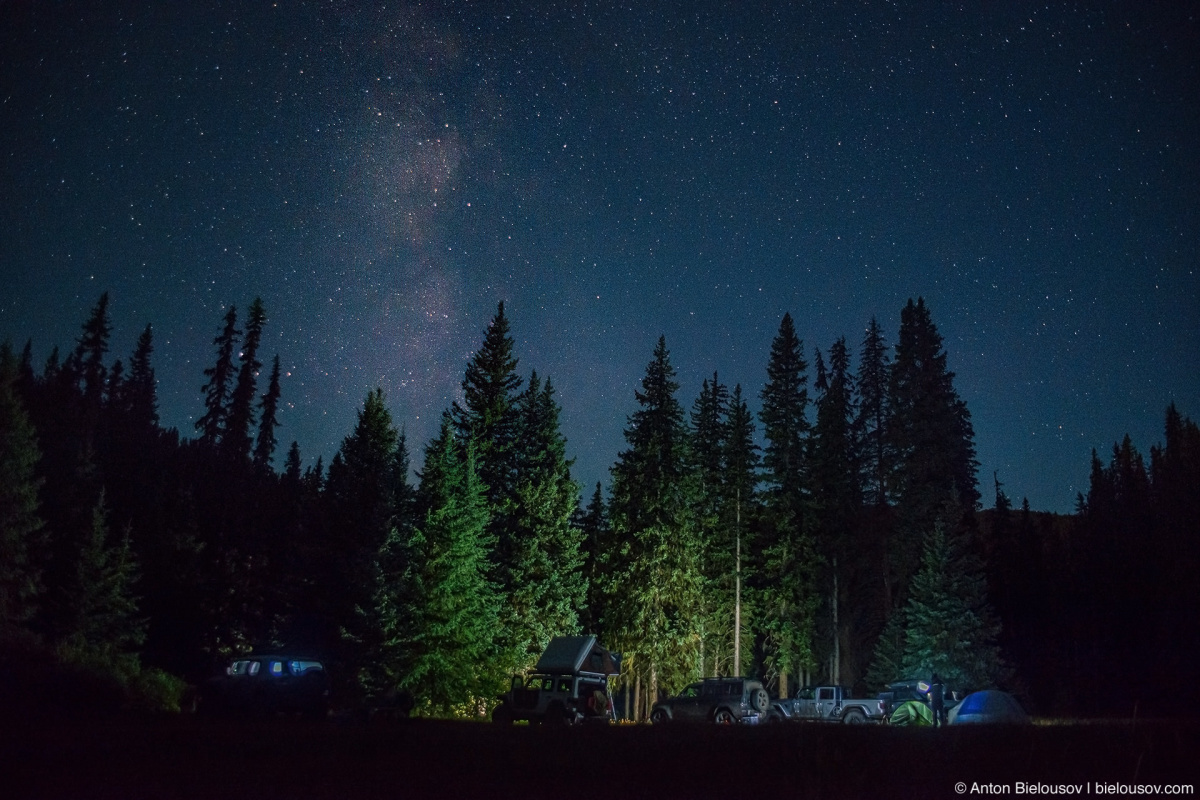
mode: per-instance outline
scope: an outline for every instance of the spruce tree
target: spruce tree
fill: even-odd
[[[281,395],[280,380],[280,362],[278,354],[274,359],[267,392],[260,399],[259,429],[254,452],[254,462],[257,467],[264,470],[269,469],[277,442],[274,429],[278,426],[277,415],[278,404]]]
[[[107,375],[103,360],[109,348],[109,340],[111,333],[111,324],[108,314],[109,295],[104,291],[85,324],[75,352],[75,357],[80,367],[85,415],[94,425],[102,404]]]
[[[138,339],[134,353],[131,358],[129,376],[125,383],[124,391],[126,408],[130,416],[130,421],[137,429],[148,430],[158,427],[159,421],[157,393],[155,372],[151,364],[151,357],[153,350],[153,337],[151,325],[147,325]]]
[[[462,382],[463,404],[454,403],[452,412],[458,437],[463,441],[474,439],[480,477],[487,488],[489,502],[494,510],[503,510],[515,493],[515,458],[517,421],[514,407],[522,382],[516,371],[518,361],[513,354],[514,346],[502,301],[486,332],[483,344],[469,362]],[[509,542],[500,541],[501,552],[506,552]]]
[[[890,465],[886,427],[889,412],[888,401],[890,365],[883,333],[876,319],[872,316],[861,346],[859,366],[855,381],[857,396],[857,415],[855,419],[855,434],[862,473],[862,483],[866,504],[881,507],[888,501],[888,477]]]
[[[729,393],[714,372],[711,382],[706,378],[691,411],[690,450],[698,491],[696,506],[701,565],[704,582],[700,610],[700,669],[702,674],[717,674],[720,663],[730,664],[732,658],[732,626],[734,597],[733,564],[735,556],[731,547],[727,547],[729,531],[723,528],[722,511],[724,504],[724,461]]]
[[[760,415],[767,444],[763,458],[766,489],[763,531],[757,562],[756,592],[760,611],[760,632],[765,638],[768,668],[779,676],[780,694],[787,694],[787,675],[815,666],[813,646],[818,598],[816,583],[817,553],[810,526],[807,451],[810,428],[807,418],[807,364],[790,314],[785,314],[771,348],[767,369],[768,380],[761,394],[763,404]]]
[[[690,463],[688,436],[683,410],[675,396],[678,386],[664,338],[660,338],[636,396],[639,407],[630,418],[624,433],[628,446],[612,469],[613,483],[610,513],[615,549],[605,555],[612,574],[613,594],[609,596],[610,633],[634,674],[647,685],[652,698],[660,684],[672,690],[695,677],[698,669],[701,594],[703,589],[698,522],[695,511],[697,483]]]
[[[768,488],[768,502],[777,512],[793,519],[797,525],[802,525],[807,493],[807,474],[806,451],[810,427],[806,415],[809,402],[807,388],[807,363],[803,356],[802,341],[797,337],[791,315],[785,313],[778,332],[772,343],[767,369],[768,380],[761,393],[762,405],[760,416],[767,445],[763,454],[764,480]]]
[[[603,633],[607,573],[603,556],[611,548],[611,529],[601,483],[597,482],[591,499],[578,516],[577,524],[582,534],[581,547],[583,558],[582,572],[585,578],[586,592],[585,603],[580,613],[581,627],[584,633],[599,634]]]
[[[251,453],[251,429],[254,423],[253,402],[256,394],[257,376],[263,364],[256,358],[266,320],[266,314],[260,298],[255,298],[249,309],[240,354],[241,363],[229,403],[221,445],[229,457],[240,463],[249,460]]]
[[[117,542],[111,541],[108,525],[106,501],[103,491],[93,510],[91,529],[78,556],[75,579],[68,595],[67,619],[69,623],[64,632],[66,641],[74,647],[114,655],[133,653],[145,641],[146,621],[138,616],[138,602],[133,592],[138,576],[138,567],[130,545],[128,529]]]
[[[986,579],[981,561],[971,546],[967,536],[950,532],[944,522],[938,521],[925,538],[920,569],[914,577],[905,616],[904,675],[924,677],[936,673],[952,688],[967,691],[995,687],[1006,676],[997,643],[1000,627],[987,600]]]
[[[39,491],[42,481],[36,474],[40,456],[35,431],[15,389],[18,376],[17,365],[7,340],[0,347],[0,626],[11,624],[23,625],[32,618],[41,589],[41,576],[36,561],[43,535],[43,523],[39,515]]]
[[[229,396],[234,375],[233,353],[241,333],[237,326],[237,307],[231,306],[225,316],[225,322],[222,332],[212,341],[217,348],[217,357],[214,366],[203,370],[209,380],[201,389],[205,397],[205,412],[195,423],[196,430],[200,432],[200,441],[210,446],[219,444],[225,430],[228,413]]]
[[[817,414],[810,445],[810,474],[812,490],[812,517],[818,549],[821,555],[821,591],[823,602],[820,627],[824,631],[822,653],[830,664],[830,680],[841,683],[843,662],[853,664],[853,674],[857,675],[857,652],[849,652],[859,639],[854,613],[862,604],[859,590],[870,567],[863,559],[864,554],[858,526],[861,507],[858,458],[853,431],[855,412],[848,349],[844,338],[839,338],[830,349],[827,369],[818,349]]]
[[[325,534],[323,579],[320,591],[325,603],[326,622],[338,632],[341,643],[337,659],[346,676],[359,677],[367,652],[363,645],[375,632],[359,630],[357,626],[365,619],[361,610],[371,608],[374,602],[375,561],[391,530],[399,525],[400,500],[405,496],[406,475],[402,474],[399,453],[400,435],[386,406],[382,389],[378,388],[368,393],[354,430],[344,441],[330,466],[325,493],[328,529]]]
[[[405,609],[414,599],[415,586],[409,549],[415,521],[415,492],[408,482],[409,458],[405,434],[400,432],[395,453],[395,468],[398,479],[396,495],[396,511],[392,523],[372,565],[373,596],[369,605],[358,607],[354,635],[363,656],[359,659],[357,682],[366,695],[382,698],[397,690],[403,679],[406,665],[403,638],[406,628]]]
[[[543,387],[536,372],[532,373],[527,390],[517,399],[517,487],[511,522],[512,546],[502,583],[507,589],[501,619],[502,649],[509,655],[512,672],[531,667],[553,636],[576,633],[585,590],[582,571],[581,532],[572,520],[579,498],[579,486],[570,478],[570,463],[565,456],[565,443],[559,425],[560,410],[549,379]]]
[[[889,544],[889,580],[896,589],[892,597],[903,598],[908,582],[919,562],[921,538],[933,525],[947,502],[955,502],[966,515],[974,512],[980,496],[977,487],[975,451],[970,413],[953,386],[954,373],[949,371],[941,337],[922,298],[914,302],[910,299],[901,314],[900,332],[890,376],[887,437],[896,459],[891,474],[891,494],[895,498],[898,529]]]
[[[722,461],[722,499],[717,533],[710,545],[708,558],[716,576],[716,587],[722,602],[717,610],[717,623],[714,630],[724,643],[724,658],[713,658],[716,672],[727,674],[750,674],[749,670],[757,613],[749,587],[754,578],[751,555],[756,548],[755,525],[759,515],[757,494],[759,450],[755,440],[754,420],[738,383],[731,394],[725,419]]]
[[[489,577],[488,554],[492,545],[487,532],[488,513],[486,492],[476,470],[473,444],[468,443],[464,453],[455,438],[453,421],[448,413],[444,415],[439,435],[427,446],[419,490],[420,504],[425,509],[405,548],[408,565],[402,609],[396,618],[404,621],[394,637],[404,657],[401,682],[426,712],[445,714],[457,711],[470,713],[496,693],[503,682],[502,672],[496,667],[494,637],[498,623],[499,597]]]

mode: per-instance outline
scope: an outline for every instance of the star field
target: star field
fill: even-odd
[[[402,3],[374,9],[347,3],[0,5],[0,339],[32,340],[38,365],[56,344],[69,349],[101,291],[112,291],[113,357],[127,358],[143,325],[153,322],[162,422],[191,436],[223,311],[261,295],[269,316],[262,352],[284,362],[281,443],[297,440],[307,461],[333,455],[369,389],[380,385],[415,454],[432,435],[499,300],[510,317],[523,376],[533,368],[556,384],[576,476],[589,488],[616,458],[636,387],[659,334],[665,334],[688,408],[706,376],[741,385],[756,409],[771,340],[784,312],[791,312],[810,356],[844,334],[855,352],[872,315],[893,341],[906,298],[926,297],[975,425],[982,493],[989,500],[991,472],[1037,509],[1069,511],[1086,484],[1092,447],[1104,454],[1127,431],[1144,453],[1159,440],[1166,404],[1200,415],[1200,221],[1198,31],[1195,11],[1133,3],[1079,5],[1014,3],[984,9],[948,4],[786,3],[764,11],[717,3]]]

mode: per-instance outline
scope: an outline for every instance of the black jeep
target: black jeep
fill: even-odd
[[[673,721],[700,721],[721,724],[755,724],[763,720],[770,707],[769,695],[760,681],[748,678],[710,678],[688,686],[677,696],[660,701],[654,705],[651,711],[651,722],[657,724]]]

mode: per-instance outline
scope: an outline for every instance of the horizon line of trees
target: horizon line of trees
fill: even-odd
[[[1167,410],[1166,445],[1152,449],[1149,470],[1127,437],[1106,468],[1094,454],[1091,486],[1071,518],[1014,509],[996,475],[994,509],[981,512],[971,415],[957,392],[940,335],[922,299],[907,301],[893,347],[872,318],[858,347],[856,369],[845,337],[808,353],[786,313],[768,353],[759,414],[751,414],[743,386],[727,387],[715,372],[685,411],[664,337],[659,339],[634,400],[607,498],[599,482],[585,504],[573,477],[552,380],[520,372],[502,302],[464,372],[461,400],[446,410],[412,483],[408,442],[379,389],[368,392],[352,429],[331,461],[304,468],[296,441],[274,470],[281,392],[278,354],[263,388],[259,350],[268,315],[256,298],[241,323],[235,306],[225,313],[201,390],[204,408],[191,439],[159,426],[151,326],[145,327],[128,362],[107,362],[111,326],[105,292],[64,359],[56,348],[38,374],[28,344],[18,356],[6,342],[0,350],[0,625],[80,650],[140,661],[195,680],[232,653],[270,646],[320,653],[347,700],[408,690],[423,714],[484,714],[511,673],[529,669],[552,636],[588,631],[624,655],[625,713],[643,720],[655,697],[705,675],[756,674],[781,694],[815,680],[873,689],[896,679],[939,673],[953,688],[1012,688],[1038,711],[1102,713],[1137,703],[1156,708],[1156,693],[1136,688],[1117,697],[1105,686],[1147,675],[1178,685],[1195,659],[1197,613],[1195,512],[1200,482],[1200,433],[1173,405]]]

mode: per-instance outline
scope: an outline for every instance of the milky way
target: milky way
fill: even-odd
[[[269,316],[263,349],[285,365],[281,441],[297,440],[307,460],[333,455],[368,390],[381,385],[416,454],[431,435],[499,301],[506,303],[523,375],[533,369],[555,381],[577,478],[605,482],[654,341],[665,334],[688,406],[713,371],[757,402],[771,339],[784,312],[792,312],[809,354],[845,335],[855,350],[872,315],[894,341],[901,306],[911,295],[927,298],[975,423],[984,498],[997,471],[1009,494],[1047,510],[1068,511],[1087,480],[1090,454],[1129,433],[1144,452],[1159,439],[1166,404],[1200,415],[1200,329],[1197,20],[1189,9],[1008,3],[994,9],[854,3],[780,4],[768,12],[727,4],[647,2],[633,5],[402,3],[376,9],[285,3],[202,8],[200,4],[2,4],[0,89],[0,337],[32,342],[39,363],[55,344],[69,348],[101,291],[112,292],[113,357],[127,357],[142,326],[153,322],[163,423],[190,435],[224,309],[262,297]]]

